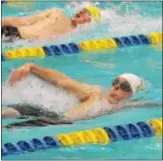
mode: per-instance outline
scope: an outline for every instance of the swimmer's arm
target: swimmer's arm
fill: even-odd
[[[121,106],[125,108],[136,107],[162,107],[162,103],[161,102],[147,101],[131,101],[127,103]]]
[[[148,107],[146,108],[151,107],[155,108],[158,107],[162,107],[162,103],[158,102],[146,101],[132,101],[122,104],[118,105],[114,105],[112,109],[113,110],[108,109],[104,109],[106,110],[101,113],[99,113],[95,116],[94,115],[94,119],[96,117],[99,117],[103,115],[112,114],[128,108],[133,108],[137,107],[135,108],[140,107],[138,108]]]
[[[48,9],[41,12],[37,13],[33,15],[20,17],[11,17],[3,18],[2,21],[2,27],[5,26],[20,26],[29,25],[41,20],[47,18],[52,15],[54,15],[52,14],[57,12],[55,11],[60,12],[62,11],[60,9],[56,9],[52,8],[53,9]]]
[[[83,102],[79,105],[72,108],[66,113],[64,115],[65,119],[72,121],[83,120],[89,119],[95,117],[97,116],[94,116],[92,117],[91,111],[92,113],[93,109],[92,105],[94,105],[100,100],[100,96],[97,94],[92,94],[92,96],[90,96],[90,98],[84,102]]]
[[[125,109],[134,107],[133,108],[137,107],[135,108],[139,108],[148,107],[146,108],[150,107],[151,108],[162,107],[162,103],[160,102],[146,101],[140,101],[136,100],[138,101],[130,101],[123,104],[122,104],[115,106],[111,112],[113,112],[111,113],[115,112]]]
[[[55,70],[47,69],[49,68],[44,68],[34,64],[30,63],[30,72],[36,75],[54,85],[65,89],[73,93],[81,100],[82,100],[89,96],[89,95],[92,91],[93,93],[92,88],[91,88],[87,85],[85,85],[77,81],[72,79],[64,74]]]

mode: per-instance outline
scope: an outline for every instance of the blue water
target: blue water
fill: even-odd
[[[59,70],[77,80],[91,84],[98,84],[109,88],[113,79],[118,75],[124,72],[132,72],[141,76],[145,79],[147,83],[145,92],[138,93],[134,98],[139,98],[141,97],[146,100],[158,101],[162,101],[162,51],[151,46],[138,46],[136,47],[124,48],[108,51],[93,53],[87,53],[83,52],[79,54],[75,54],[70,56],[47,57],[43,59],[32,59],[8,61],[2,63],[2,82],[6,81],[12,69],[20,66],[29,61],[45,67]],[[101,2],[98,4],[102,9],[104,11],[108,11],[115,19],[110,22],[110,24],[105,20],[96,26],[90,26],[92,30],[84,30],[83,34],[78,33],[69,37],[63,37],[59,40],[44,42],[33,42],[38,45],[65,42],[85,40],[95,38],[100,38],[140,33],[160,32],[162,27],[160,22],[162,18],[161,12],[162,14],[161,2],[134,2],[130,3],[116,2]],[[77,146],[79,147],[53,149],[20,155],[15,155],[4,157],[3,159],[21,160],[24,159],[38,160],[45,159],[162,159],[162,148],[161,137],[154,137],[140,140],[122,141],[115,143],[111,143],[105,146],[97,145]],[[82,121],[72,124],[74,125],[52,126],[41,128],[24,128],[12,130],[3,130],[2,135],[2,143],[11,142],[15,143],[16,141],[23,140],[27,140],[36,137],[42,137],[46,135],[52,136],[59,133],[75,131],[88,129],[96,127],[111,126],[119,124],[132,123],[139,121],[146,121],[153,118],[158,118],[162,117],[162,108],[147,108],[128,109],[121,112],[87,121]],[[46,3],[42,2],[37,2],[36,5],[37,10],[40,10],[51,7],[61,7],[70,17],[75,11],[75,7],[82,4],[73,4],[75,6],[73,10],[68,10],[68,7],[73,7],[71,2],[50,2]],[[30,14],[16,9],[10,9],[6,6],[2,6],[2,16],[25,15]],[[10,48],[15,48],[19,46],[27,46],[34,45],[26,41],[16,42],[10,44],[3,44],[3,50]],[[3,120],[3,124],[14,121],[13,119],[11,120]],[[128,23],[124,23],[128,19]]]

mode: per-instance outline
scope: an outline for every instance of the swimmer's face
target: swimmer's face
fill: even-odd
[[[127,99],[131,97],[132,95],[132,90],[130,85],[124,78],[118,77],[120,78],[116,78],[112,83],[112,85],[109,91],[109,96],[113,98],[117,101],[119,101]]]
[[[81,24],[89,23],[91,20],[91,16],[88,10],[86,9],[84,9],[82,10],[73,16],[71,20],[72,20],[72,22],[76,24],[76,25]]]

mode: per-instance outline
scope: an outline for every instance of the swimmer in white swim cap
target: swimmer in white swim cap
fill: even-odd
[[[101,17],[100,13],[100,9],[94,6],[90,5],[86,6],[73,16],[70,18],[64,14],[64,13],[61,9],[57,8],[51,8],[32,15],[20,17],[8,17],[2,18],[2,29],[1,27],[2,32],[2,36],[6,38],[8,42],[9,41],[14,41],[16,37],[16,39],[54,39],[59,36],[73,31],[77,28],[76,27],[82,24],[87,24],[91,22],[92,21],[99,22]]]
[[[28,63],[12,72],[10,77],[8,81],[8,85],[12,87],[16,82],[18,82],[31,73],[37,76],[38,78],[43,79],[48,82],[59,88],[62,88],[74,95],[79,99],[79,103],[74,107],[72,107],[67,111],[60,117],[55,112],[50,114],[49,112],[29,105],[23,106],[19,105],[9,106],[8,108],[4,108],[2,112],[2,118],[14,117],[29,116],[47,117],[53,120],[50,124],[65,124],[67,119],[67,123],[70,123],[72,121],[83,120],[98,117],[98,116],[107,114],[119,111],[128,107],[142,107],[146,106],[151,107],[162,107],[162,103],[149,101],[134,101],[130,99],[136,92],[143,89],[143,82],[142,78],[137,75],[130,73],[126,73],[122,74],[115,79],[112,83],[111,88],[107,91],[102,90],[99,86],[94,86],[86,84],[80,83],[80,82],[69,77],[63,73],[57,71],[42,67],[32,63]],[[38,123],[35,125],[33,121],[32,124],[36,127]],[[43,126],[48,124],[46,124],[43,121]],[[57,123],[54,121],[57,117]],[[102,110],[99,108],[102,106]],[[21,126],[19,122],[18,126]],[[25,124],[30,126],[31,124]],[[13,125],[16,126],[16,124]]]
[[[142,89],[142,88],[144,84],[142,79],[137,75],[130,73],[126,73],[122,74],[118,77],[112,82],[112,86],[108,93],[108,95],[114,98],[114,101],[118,102],[122,100],[127,99],[134,95],[138,90]]]

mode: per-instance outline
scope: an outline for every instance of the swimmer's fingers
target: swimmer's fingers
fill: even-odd
[[[19,75],[17,79],[17,80],[21,80],[22,79],[28,75],[29,75],[30,71],[31,64],[29,63],[27,64],[26,64],[17,70],[19,70]]]
[[[16,70],[12,72],[8,82],[8,85],[12,86],[20,79],[21,75],[21,70],[17,69],[19,70]]]
[[[16,82],[20,80],[29,74],[29,70],[28,70],[24,68],[19,68],[21,69],[14,70],[11,74],[10,79],[9,77],[8,84],[9,86],[13,86]]]
[[[24,68],[25,69],[20,70],[20,71],[18,79],[19,81],[26,77],[29,73],[29,70],[28,70]]]
[[[12,71],[12,72],[8,80],[8,83],[6,83],[10,86],[12,86],[16,80],[17,76],[18,78],[18,74],[17,70],[16,70]]]

